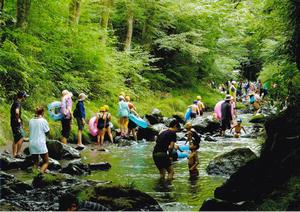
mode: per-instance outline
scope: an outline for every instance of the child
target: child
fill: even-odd
[[[190,142],[189,149],[190,147],[191,152],[189,156],[188,157],[188,166],[190,175],[190,179],[194,179],[198,177],[199,176],[199,172],[197,168],[198,164],[199,166],[199,161],[197,151],[199,148],[199,143],[195,142]]]
[[[232,131],[232,129],[235,129],[234,136],[235,138],[239,138],[241,133],[242,128],[245,133],[246,133],[246,132],[243,126],[241,125],[242,121],[241,119],[237,119],[237,125],[233,126],[230,130],[230,134]]]

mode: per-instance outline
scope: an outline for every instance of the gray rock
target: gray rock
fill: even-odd
[[[151,115],[155,115],[162,116],[162,114],[160,110],[156,108],[154,108],[151,113]]]
[[[61,142],[54,140],[47,140],[47,145],[49,156],[57,160],[64,159],[71,159],[80,158],[80,152],[74,148],[68,145],[62,144]]]
[[[219,130],[220,128],[220,124],[219,122],[214,120],[212,116],[209,116],[205,118],[201,117],[196,117],[196,118],[191,120],[192,127],[199,133],[201,133],[201,134],[209,132],[209,133],[213,133]]]
[[[231,151],[216,157],[210,162],[206,169],[207,173],[211,175],[218,175],[229,176],[236,172],[239,168],[243,166],[249,161],[257,158],[257,157],[253,151],[248,148],[238,148]]]
[[[89,165],[85,164],[82,163],[80,159],[78,160],[74,160],[68,163],[67,166],[63,167],[61,171],[63,173],[64,173],[72,175],[87,175],[91,173],[91,171],[89,167]]]
[[[162,131],[163,130],[167,129],[168,127],[164,124],[160,123],[158,124],[152,125],[151,129],[152,128],[153,129],[158,133]]]
[[[2,170],[17,169],[22,168],[24,163],[25,159],[12,158],[13,157],[9,154],[6,154],[0,153],[0,169]]]
[[[129,140],[121,138],[118,142],[117,145],[119,147],[123,147],[130,146],[137,143],[136,142],[136,141]]]
[[[51,170],[60,170],[62,167],[60,163],[56,160],[52,158],[49,158],[49,162],[48,169]]]

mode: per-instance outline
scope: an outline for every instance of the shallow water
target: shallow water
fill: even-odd
[[[164,210],[172,211],[176,210],[195,211],[199,209],[205,199],[213,196],[214,189],[225,181],[227,178],[207,175],[206,170],[207,165],[215,156],[232,150],[239,147],[248,147],[258,154],[260,149],[260,145],[261,141],[259,139],[239,138],[217,138],[218,142],[210,142],[202,141],[199,153],[200,166],[198,166],[200,173],[199,179],[195,181],[190,181],[187,165],[187,159],[180,160],[174,163],[175,177],[172,183],[159,180],[159,174],[152,160],[152,152],[154,143],[148,142],[141,142],[130,147],[125,147],[107,146],[108,152],[99,152],[95,150],[85,150],[83,153],[85,162],[96,162],[107,161],[113,166],[109,171],[103,172],[95,172],[85,178],[97,180],[110,180],[113,184],[133,185],[138,189],[149,194],[156,199]],[[246,122],[248,115],[242,115]]]
[[[225,181],[227,178],[206,175],[206,168],[209,162],[216,156],[232,150],[239,147],[249,147],[257,154],[259,154],[262,139],[238,138],[222,138],[218,137],[216,142],[209,142],[203,141],[200,146],[199,155],[200,164],[198,168],[200,171],[200,176],[198,180],[194,181],[190,181],[187,165],[187,159],[180,160],[174,163],[175,177],[172,183],[159,180],[159,174],[152,159],[153,142],[140,142],[129,147],[118,147],[114,145],[109,145],[105,147],[110,152],[100,152],[95,149],[93,150],[89,147],[82,151],[82,155],[83,161],[87,163],[94,162],[100,162],[107,161],[113,166],[109,171],[92,172],[92,174],[81,178],[105,181],[112,181],[113,184],[132,185],[136,188],[147,193],[156,199],[164,210],[171,211],[198,211],[204,200],[213,196],[214,189]],[[30,182],[34,174],[21,171],[11,170],[9,172],[17,176],[18,179]],[[243,118],[243,124],[249,127],[248,120],[251,115],[245,114],[238,116]]]

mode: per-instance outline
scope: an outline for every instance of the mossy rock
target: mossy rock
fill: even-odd
[[[266,116],[263,114],[258,114],[253,116],[252,116],[249,121],[249,122],[254,123],[264,123],[266,120]]]

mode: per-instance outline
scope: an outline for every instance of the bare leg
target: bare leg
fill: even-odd
[[[21,138],[17,143],[17,155],[19,155],[21,150],[24,138]]]
[[[108,126],[107,130],[111,143],[113,143],[113,138],[111,130],[110,126],[109,128]]]
[[[164,169],[159,169],[160,174],[160,178],[163,179],[165,179],[166,170]]]
[[[97,142],[98,145],[100,145],[101,131],[102,130],[98,129]]]
[[[48,153],[44,153],[46,154],[42,154],[41,156],[43,160],[43,165],[41,167],[41,173],[43,174],[48,167],[49,163],[49,160]]]
[[[106,131],[104,127],[101,131],[101,136],[100,145],[103,145],[104,141],[105,131],[106,133]]]
[[[134,129],[133,127],[132,132],[133,136],[135,141],[137,141],[137,136],[135,127]]]
[[[16,144],[13,140],[12,149],[13,158],[14,157],[16,157],[17,153],[17,142]]]
[[[77,145],[80,145],[78,146],[82,145],[82,130],[78,130],[78,138]]]
[[[174,178],[174,170],[172,165],[167,168],[168,176],[168,180],[173,180]]]
[[[34,154],[33,156],[32,154],[32,158],[34,163],[33,168],[37,169],[38,167],[39,159],[39,155]]]

